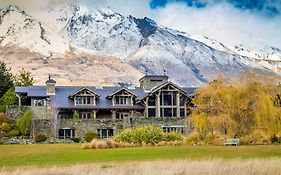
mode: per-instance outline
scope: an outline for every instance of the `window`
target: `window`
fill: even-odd
[[[33,106],[46,106],[46,100],[44,99],[34,99],[33,102]]]
[[[156,115],[155,108],[148,108],[148,117],[155,117]]]
[[[180,99],[180,106],[185,106],[185,97],[181,96]]]
[[[74,97],[76,98],[75,102],[76,101],[75,105],[95,105],[95,100],[94,96],[78,96]]]
[[[161,92],[160,97],[160,105],[161,105],[169,106],[176,105],[176,92],[172,92],[174,91],[170,92],[166,91],[167,92],[163,91],[165,92]]]
[[[113,129],[109,128],[105,128],[107,129],[97,129],[97,133],[100,138],[108,138],[113,137]]]
[[[129,100],[128,96],[115,96],[115,104],[118,105],[128,105]]]
[[[123,119],[124,117],[128,117],[130,115],[127,113],[123,113],[117,112],[116,115],[116,119]]]
[[[184,133],[186,126],[164,126],[162,127],[163,131],[164,132],[168,133],[169,132],[177,132],[181,134],[185,134]]]
[[[168,108],[164,107],[166,108],[160,108],[160,116],[163,117],[177,117],[177,108]]]
[[[149,96],[148,99],[148,106],[155,106],[156,103],[155,96]]]
[[[79,115],[79,119],[90,119],[92,115],[91,112],[79,112],[78,115]]]
[[[180,108],[180,117],[185,117],[185,108]]]
[[[59,139],[68,139],[75,138],[75,129],[67,128],[62,128],[64,129],[59,129]]]

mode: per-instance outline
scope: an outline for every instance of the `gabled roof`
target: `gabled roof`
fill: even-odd
[[[136,97],[138,96],[132,92],[128,89],[124,87],[116,90],[112,93],[107,96],[107,98],[110,98],[114,95],[124,90],[125,91]]]
[[[164,87],[168,85],[172,86],[180,91],[187,96],[189,96],[187,91],[184,89],[173,83],[169,81],[167,82],[166,82],[162,84],[151,89],[151,91],[147,94],[138,100],[140,101],[147,97],[148,96],[155,93],[156,92]]]
[[[69,98],[72,98],[81,92],[85,90],[89,91],[90,93],[98,97],[99,97],[101,96],[92,90],[86,87],[84,87],[80,89],[74,93],[69,96]]]

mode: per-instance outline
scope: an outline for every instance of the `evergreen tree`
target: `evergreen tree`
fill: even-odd
[[[19,72],[19,74],[15,76],[15,85],[18,86],[32,86],[34,83],[35,82],[33,77],[31,73],[32,72],[27,71],[23,69],[22,68]]]
[[[11,73],[10,72],[11,69],[9,68],[7,68],[6,64],[2,61],[0,61],[0,98],[12,87],[13,87],[14,83],[13,85],[13,77]]]

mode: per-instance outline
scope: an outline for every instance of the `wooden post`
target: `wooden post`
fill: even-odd
[[[159,118],[161,113],[160,112],[160,96],[161,92],[160,90],[158,94],[156,94],[156,116],[155,117]]]
[[[180,96],[179,92],[177,92],[176,97],[177,113],[177,116],[175,116],[179,118],[180,116]]]
[[[115,121],[116,117],[116,110],[111,110],[112,114],[112,121]]]
[[[14,94],[16,95],[18,99],[18,104],[19,102],[18,106],[21,107],[21,95],[20,95],[17,93]]]
[[[93,115],[93,120],[95,121],[96,120],[96,116],[97,110],[94,110],[92,111]]]

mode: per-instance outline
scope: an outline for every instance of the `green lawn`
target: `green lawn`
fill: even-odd
[[[151,160],[158,159],[200,159],[223,158],[227,159],[238,158],[246,159],[249,158],[269,158],[274,157],[281,158],[281,145],[267,145],[245,146],[192,146],[164,147],[129,148],[108,149],[102,150],[81,150],[81,144],[40,144],[38,145],[0,145],[0,167],[31,165],[41,166],[48,165],[56,165],[58,164],[63,165],[79,163],[92,163],[96,162],[121,161]]]

